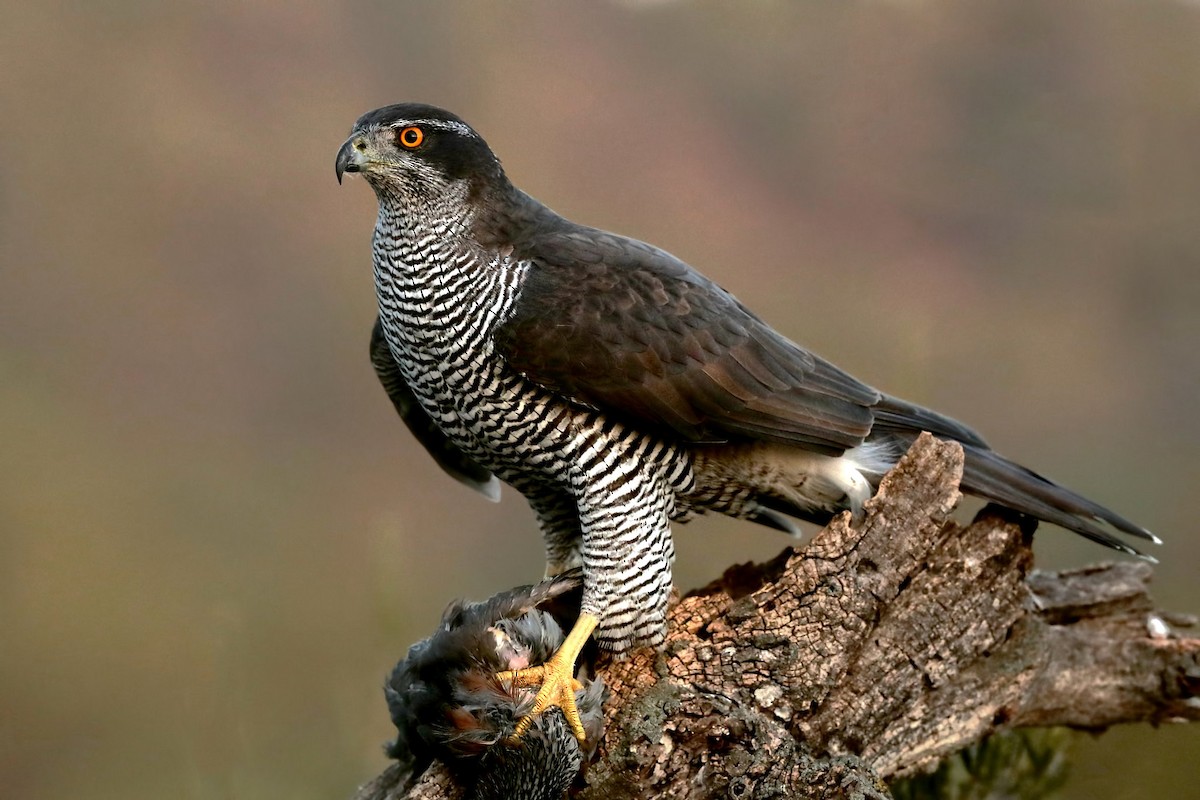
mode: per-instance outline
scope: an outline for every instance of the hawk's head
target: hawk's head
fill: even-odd
[[[470,197],[505,179],[500,163],[481,136],[458,117],[440,108],[423,104],[407,103],[387,106],[367,113],[358,119],[337,155],[335,168],[339,183],[344,172],[360,172],[373,187],[381,201],[388,199],[406,202],[438,202],[452,190]]]

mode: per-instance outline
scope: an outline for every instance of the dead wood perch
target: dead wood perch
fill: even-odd
[[[966,528],[947,519],[960,497],[961,447],[923,435],[885,480],[859,524],[842,515],[799,550],[788,550],[769,563],[731,568],[720,580],[682,599],[670,612],[670,632],[662,652],[638,651],[625,660],[602,661],[599,671],[610,688],[605,739],[578,798],[887,797],[885,781],[931,769],[944,757],[994,732],[1014,727],[1061,725],[1096,729],[1123,722],[1200,719],[1200,639],[1179,637],[1170,630],[1192,620],[1155,611],[1146,592],[1150,566],[1128,561],[1057,573],[1031,572],[1033,522],[989,506]],[[442,767],[434,765],[406,795],[397,794],[394,766],[360,789],[354,800],[461,798]]]

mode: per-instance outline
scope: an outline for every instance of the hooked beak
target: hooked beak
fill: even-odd
[[[342,146],[338,152],[335,163],[335,170],[338,181],[341,185],[343,173],[348,172],[355,173],[361,171],[364,160],[365,142],[361,135],[353,135]]]

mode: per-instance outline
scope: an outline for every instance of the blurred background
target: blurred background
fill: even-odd
[[[450,107],[484,133],[517,184],[569,217],[663,245],[723,284],[782,331],[879,387],[971,421],[1001,450],[1140,521],[1166,538],[1154,592],[1164,608],[1200,612],[1200,532],[1195,524],[1200,376],[1200,9],[1195,2],[581,2],[59,3],[1,2],[0,14],[0,794],[14,798],[342,798],[381,768],[390,728],[380,689],[385,673],[455,596],[479,597],[540,577],[543,553],[527,505],[511,491],[495,506],[443,476],[404,430],[371,372],[366,347],[375,308],[368,250],[376,203],[364,182],[335,183],[333,157],[359,113],[404,99]],[[1068,798],[1194,797],[1200,772],[1200,729],[1135,726],[1078,738]],[[711,518],[677,529],[677,584],[694,588],[736,561],[772,557],[788,541],[756,526]],[[1055,528],[1038,535],[1039,564],[1058,568],[1119,557]]]

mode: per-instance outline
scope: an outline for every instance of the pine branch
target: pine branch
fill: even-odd
[[[946,756],[998,732],[1018,727],[1062,725],[1095,730],[1123,722],[1200,720],[1200,640],[1172,633],[1194,620],[1156,612],[1145,590],[1152,571],[1145,563],[1118,562],[1058,573],[1032,571],[1032,521],[989,506],[966,528],[948,520],[960,496],[961,447],[923,435],[885,480],[859,523],[840,516],[805,546],[765,564],[734,567],[715,583],[682,599],[670,612],[670,632],[664,649],[601,663],[599,671],[610,689],[605,739],[578,795],[583,798],[821,797],[888,798],[885,781],[931,770]],[[396,793],[404,777],[393,767],[359,790],[355,800],[461,797],[444,770],[435,764],[407,794]]]

